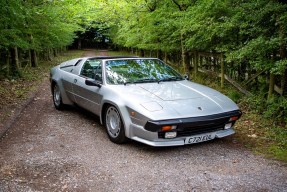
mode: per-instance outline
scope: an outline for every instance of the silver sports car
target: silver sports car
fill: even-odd
[[[161,60],[153,58],[125,57],[95,57],[91,58],[79,58],[67,61],[51,69],[51,86],[55,108],[59,110],[66,106],[75,104],[99,116],[101,122],[105,127],[108,135],[111,141],[117,143],[124,143],[128,138],[152,146],[174,146],[197,143],[227,136],[235,133],[233,127],[235,123],[241,116],[241,112],[236,104],[227,97],[217,91],[202,85],[189,81]]]

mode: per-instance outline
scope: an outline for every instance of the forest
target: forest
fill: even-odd
[[[228,84],[232,84],[239,93],[233,93],[233,99],[242,98],[243,105],[261,114],[263,118],[273,119],[274,124],[286,129],[287,117],[287,20],[287,3],[283,0],[116,0],[0,0],[0,58],[0,83],[7,79],[21,79],[23,69],[37,67],[40,60],[51,60],[75,43],[81,49],[81,42],[85,41],[85,34],[92,30],[96,31],[94,39],[89,39],[90,43],[106,42],[111,50],[125,50],[141,56],[152,57],[157,57],[172,65],[183,74],[189,75],[191,79],[196,81],[202,73],[211,74],[219,78],[221,90]],[[241,94],[245,96],[237,96]]]

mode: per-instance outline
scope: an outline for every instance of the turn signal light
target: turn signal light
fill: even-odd
[[[165,125],[167,126],[164,126],[160,129],[163,131],[169,131],[177,128],[175,127],[177,126]]]
[[[234,116],[230,118],[229,121],[234,121],[238,120],[238,116]]]

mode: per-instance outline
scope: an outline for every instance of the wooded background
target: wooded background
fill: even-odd
[[[285,1],[275,0],[116,0],[64,0],[60,1],[52,0],[0,0],[0,79],[21,77],[21,71],[28,67],[36,67],[38,60],[50,60],[60,52],[66,50],[69,45],[80,48],[91,47],[97,48],[124,49],[134,52],[142,56],[153,56],[158,57],[176,66],[178,70],[196,79],[199,72],[208,72],[221,76],[221,87],[226,79],[245,94],[259,93],[270,99],[275,95],[281,97],[286,96],[287,88],[286,30],[287,26],[287,5]]]

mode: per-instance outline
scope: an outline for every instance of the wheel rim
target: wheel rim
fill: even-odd
[[[106,125],[108,133],[111,137],[115,138],[119,135],[121,127],[121,120],[118,112],[116,108],[114,107],[109,107],[106,113]]]
[[[59,106],[61,103],[61,96],[59,88],[57,85],[55,85],[54,90],[54,98],[53,96],[54,100],[54,104],[57,106]]]

